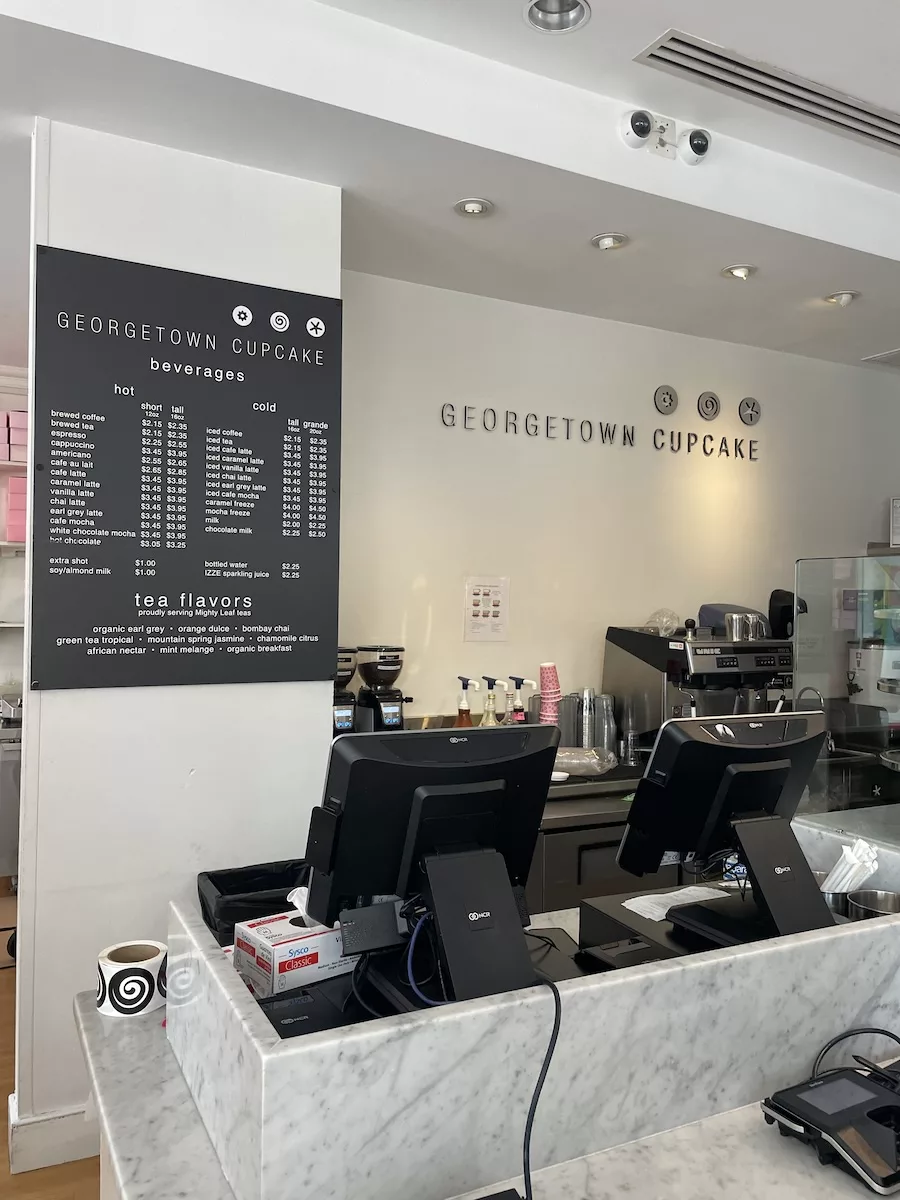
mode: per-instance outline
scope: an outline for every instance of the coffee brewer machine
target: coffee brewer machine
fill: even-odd
[[[376,732],[404,729],[403,705],[412,701],[411,697],[404,696],[402,690],[392,687],[402,670],[404,648],[400,646],[375,645],[359,647],[357,664],[364,686],[359,689],[356,710],[356,731],[361,732]]]
[[[354,731],[355,724],[356,696],[347,688],[356,673],[358,648],[338,647],[337,669],[334,679],[333,706],[333,736]]]
[[[607,630],[602,690],[616,697],[616,721],[623,736],[634,734],[639,747],[652,748],[659,727],[671,717],[718,716],[770,711],[770,688],[783,695],[793,669],[793,651],[791,641],[766,637],[740,641],[710,628],[697,629],[695,622],[687,621],[685,629],[665,637],[655,629],[612,627]]]

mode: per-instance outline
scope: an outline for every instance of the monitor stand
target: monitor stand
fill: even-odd
[[[503,857],[494,850],[478,849],[464,852],[429,855],[424,858],[425,902],[433,917],[451,999],[459,1001],[533,986],[539,981]],[[409,1011],[419,1008],[410,991],[397,981],[405,976],[405,952],[374,958],[366,977],[396,1011]]]
[[[737,895],[718,900],[673,907],[667,917],[675,929],[699,936],[716,946],[732,946],[758,940],[833,926],[835,922],[788,821],[778,816],[763,816],[732,821],[736,849],[741,860],[746,866],[753,895],[745,899]]]

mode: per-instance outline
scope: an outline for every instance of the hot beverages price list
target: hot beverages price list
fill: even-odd
[[[32,686],[42,689],[328,679],[335,669],[337,638],[341,314],[340,301],[41,247],[37,259]]]

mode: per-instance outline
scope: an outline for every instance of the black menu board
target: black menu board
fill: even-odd
[[[328,679],[335,670],[337,640],[341,321],[341,301],[39,246],[37,253],[33,509],[33,582],[32,687],[44,689]]]

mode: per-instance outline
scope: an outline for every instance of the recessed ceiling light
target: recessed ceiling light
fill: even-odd
[[[483,217],[492,213],[494,206],[492,202],[483,198],[465,198],[460,200],[454,205],[455,211],[461,215],[468,217]]]
[[[747,264],[735,264],[722,269],[721,273],[723,276],[737,279],[741,281],[746,281],[757,272],[757,267]]]
[[[628,236],[620,233],[606,233],[596,235],[591,238],[591,245],[600,250],[612,250],[620,248],[627,244],[630,240]]]
[[[857,291],[851,290],[840,290],[823,298],[828,303],[839,306],[844,308],[850,305],[861,294]]]
[[[584,27],[591,17],[591,11],[588,0],[528,0],[525,7],[525,19],[536,30],[547,33],[569,33]]]

